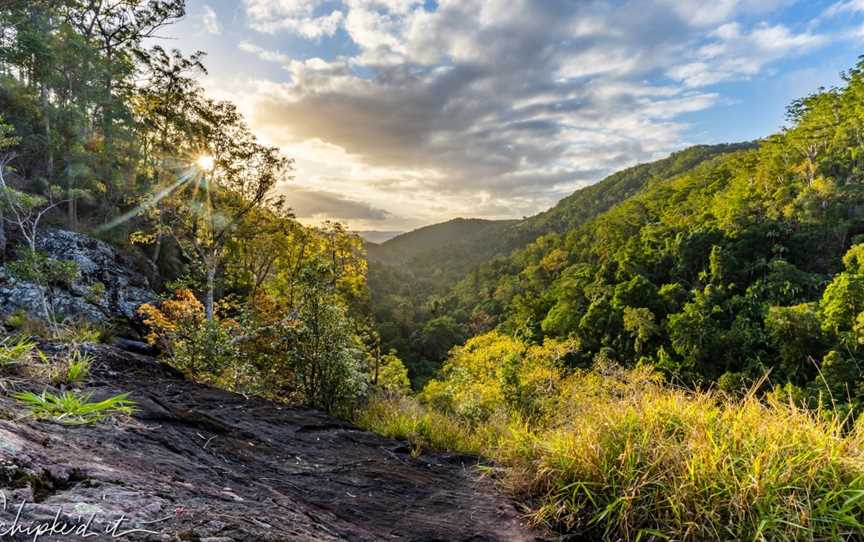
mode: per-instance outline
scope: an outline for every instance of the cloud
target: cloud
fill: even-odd
[[[845,1],[840,1],[833,4],[825,11],[824,16],[827,17],[833,17],[845,14],[852,13],[864,12],[864,0],[843,0]]]
[[[784,5],[794,3],[794,0],[715,0],[708,2],[701,0],[663,0],[661,3],[669,7],[679,16],[692,25],[699,26],[711,26],[723,23],[738,15],[763,15],[776,10]]]
[[[289,31],[308,39],[316,39],[326,36],[332,36],[339,28],[343,21],[343,13],[337,9],[319,14],[318,3],[313,0],[245,0],[246,12],[252,29],[266,33],[275,33],[281,31]]]
[[[744,31],[738,23],[728,23],[721,26],[711,33],[712,40],[695,50],[692,62],[673,67],[668,72],[669,76],[684,83],[687,87],[700,87],[732,80],[749,78],[760,73],[766,65],[783,57],[804,53],[824,45],[829,39],[825,36],[806,32],[795,34],[782,24],[774,25],[761,24],[748,32]]]
[[[210,34],[217,35],[221,34],[222,30],[217,14],[210,6],[205,4],[202,9],[202,24],[205,31]]]
[[[612,3],[589,0],[439,0],[433,3],[416,0],[244,0],[247,23],[255,31],[317,41],[331,36],[340,47],[314,47],[315,55],[292,56],[259,44],[274,42],[273,37],[249,35],[239,49],[280,66],[282,77],[237,83],[234,89],[255,129],[297,159],[298,188],[291,192],[305,216],[327,216],[374,228],[377,220],[402,228],[456,216],[509,217],[537,213],[574,189],[634,163],[658,158],[687,144],[689,125],[680,118],[724,102],[711,86],[721,82],[756,77],[776,61],[824,46],[828,38],[812,32],[797,32],[781,24],[755,23],[793,0],[650,0]]]
[[[292,209],[298,218],[321,219],[336,217],[346,220],[383,221],[392,215],[388,211],[374,207],[364,202],[353,200],[339,194],[317,190],[289,187],[283,187],[281,191],[285,194]]]

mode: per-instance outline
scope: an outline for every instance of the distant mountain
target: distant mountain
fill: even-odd
[[[404,233],[403,231],[388,231],[366,230],[362,230],[354,232],[357,234],[363,239],[368,242],[378,244],[385,242]]]
[[[397,236],[371,248],[368,258],[390,264],[444,265],[456,264],[459,268],[470,261],[482,262],[494,255],[496,250],[504,246],[495,240],[508,228],[517,224],[518,220],[490,220],[457,218],[446,222],[420,228]],[[447,251],[446,257],[443,261],[436,257],[443,251]],[[457,257],[461,258],[456,262],[452,261]]]

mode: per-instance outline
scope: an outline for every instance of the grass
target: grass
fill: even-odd
[[[590,372],[566,376],[551,392],[553,398],[541,415],[528,421],[504,408],[495,416],[471,425],[458,415],[425,406],[412,399],[385,397],[375,399],[357,420],[362,426],[392,437],[405,438],[420,445],[456,451],[479,451],[503,469],[505,487],[530,507],[532,521],[562,531],[604,540],[665,540],[842,541],[864,537],[864,421],[854,425],[832,413],[812,411],[769,398],[760,399],[751,394],[735,400],[713,392],[694,392],[665,386],[640,369],[609,374]]]
[[[44,390],[41,394],[30,392],[13,393],[12,397],[26,405],[35,417],[42,419],[50,419],[66,425],[82,425],[95,423],[115,415],[129,415],[135,412],[134,402],[128,399],[128,393],[120,394],[101,401],[91,401],[92,394],[70,391],[54,394]]]
[[[413,399],[395,396],[373,400],[359,415],[357,423],[387,437],[406,440],[414,444],[415,454],[426,448],[470,454],[479,454],[484,450],[483,435],[473,431],[467,424],[432,410],[425,409]]]
[[[5,367],[17,365],[24,363],[31,359],[32,355],[36,349],[36,343],[32,341],[28,338],[19,336],[20,337],[6,337],[0,341],[0,367]]]
[[[92,357],[73,347],[69,352],[64,360],[59,363],[55,362],[48,366],[48,370],[49,377],[54,385],[78,386],[82,384],[89,378],[92,362]]]
[[[75,385],[81,384],[89,377],[92,363],[92,359],[88,354],[83,354],[78,350],[73,350],[68,359],[66,368],[64,382],[68,384]]]

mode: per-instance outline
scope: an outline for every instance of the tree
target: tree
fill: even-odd
[[[165,207],[166,220],[170,233],[189,259],[200,264],[203,271],[205,315],[209,322],[214,318],[216,280],[230,239],[237,232],[240,221],[253,210],[269,205],[268,194],[278,181],[285,180],[293,162],[282,156],[277,148],[261,145],[248,128],[234,105],[227,102],[219,102],[199,96],[188,120],[190,141],[185,145],[190,157],[198,160],[181,174],[182,188],[176,191]]]

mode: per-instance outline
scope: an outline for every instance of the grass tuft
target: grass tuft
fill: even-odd
[[[26,337],[20,336],[16,337],[7,337],[0,340],[0,367],[7,367],[22,364],[29,360],[36,349],[36,343]]]
[[[36,417],[42,419],[50,419],[66,425],[82,425],[96,423],[114,415],[129,415],[135,412],[134,402],[128,399],[128,393],[120,394],[98,402],[91,401],[92,394],[69,391],[58,394],[43,391],[43,393],[24,392],[14,393],[12,397],[25,404]]]

